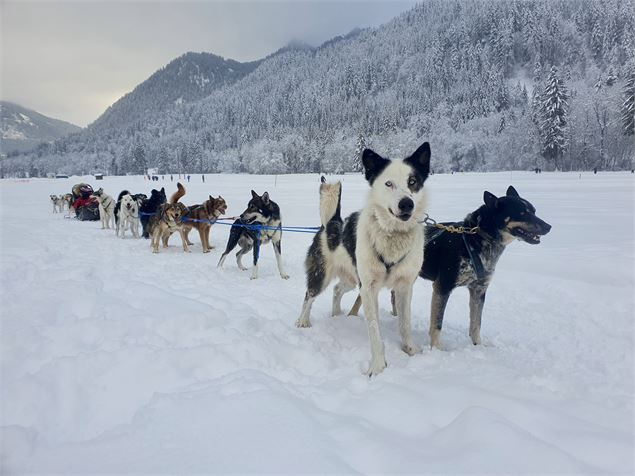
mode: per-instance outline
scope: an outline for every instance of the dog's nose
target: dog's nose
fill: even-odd
[[[550,229],[551,231],[552,226],[549,224],[545,222],[544,225],[545,234],[549,233]]]
[[[411,213],[414,208],[414,202],[409,198],[405,197],[400,200],[398,205],[400,212],[405,213]]]

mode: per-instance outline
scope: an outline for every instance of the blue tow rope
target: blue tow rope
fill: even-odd
[[[321,227],[310,227],[288,226],[279,226],[275,227],[258,224],[249,224],[225,223],[222,221],[230,221],[235,219],[229,218],[212,220],[200,219],[194,219],[185,217],[180,220],[182,221],[217,224],[235,227],[240,227],[257,231],[258,233],[258,238],[260,238],[260,232],[263,230],[276,230],[301,233],[310,233],[314,234],[318,232]],[[144,216],[153,216],[157,214],[155,213],[139,212],[139,215]]]

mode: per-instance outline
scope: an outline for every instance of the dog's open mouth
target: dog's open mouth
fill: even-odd
[[[530,244],[540,244],[540,234],[531,233],[519,227],[516,227],[511,230],[512,235]]]
[[[399,219],[405,222],[406,221],[407,221],[411,218],[412,214],[408,213],[395,214],[390,208],[388,208],[389,212],[394,216]]]

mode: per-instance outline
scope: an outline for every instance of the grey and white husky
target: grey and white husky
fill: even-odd
[[[112,219],[114,228],[115,225],[114,220],[114,215],[115,203],[114,199],[103,191],[103,188],[100,188],[92,194],[96,197],[99,203],[99,210],[102,229],[110,229],[110,223]]]
[[[363,150],[362,159],[366,179],[371,186],[365,207],[359,212],[352,213],[343,223],[340,214],[341,184],[322,184],[320,188],[320,212],[322,225],[309,250],[306,261],[307,289],[300,317],[295,324],[299,327],[310,327],[310,312],[313,301],[335,277],[340,279],[334,288],[332,314],[341,314],[341,296],[359,285],[370,337],[371,361],[367,374],[372,377],[386,368],[385,352],[378,321],[378,294],[381,288],[387,287],[395,291],[403,350],[411,356],[422,350],[413,342],[411,334],[411,306],[412,288],[423,263],[424,239],[423,228],[419,222],[425,212],[426,205],[424,183],[428,177],[431,153],[429,144],[425,142],[409,158],[393,161],[386,159],[369,149]]]

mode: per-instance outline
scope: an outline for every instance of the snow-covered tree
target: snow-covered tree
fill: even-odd
[[[631,69],[624,87],[623,95],[624,99],[621,108],[621,116],[624,136],[633,136],[635,133],[635,69]]]
[[[540,127],[541,134],[543,155],[547,160],[551,162],[556,169],[560,169],[560,160],[568,142],[567,127],[568,129],[567,118],[568,102],[569,96],[563,81],[559,76],[557,68],[552,66],[546,82],[545,88],[541,96],[540,119],[541,120]]]

